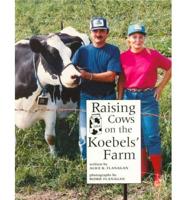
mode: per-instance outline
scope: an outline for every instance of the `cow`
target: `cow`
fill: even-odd
[[[69,114],[69,110],[72,111],[77,108],[79,97],[79,90],[81,79],[79,69],[71,63],[71,58],[75,52],[80,46],[89,44],[90,41],[87,35],[79,32],[70,26],[57,33],[53,33],[46,35],[39,35],[26,39],[18,41],[15,45],[15,123],[18,128],[25,129],[30,127],[39,120],[44,120],[45,124],[45,139],[49,146],[50,152],[52,155],[56,155],[55,140],[55,130],[56,118],[59,113],[60,109],[65,111],[60,113],[60,117],[63,118]]]

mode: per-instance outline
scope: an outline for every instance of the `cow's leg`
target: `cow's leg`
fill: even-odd
[[[55,142],[55,132],[56,116],[56,112],[48,112],[46,115],[44,121],[45,119],[45,139],[48,144],[50,149],[50,153],[55,156],[56,155]]]

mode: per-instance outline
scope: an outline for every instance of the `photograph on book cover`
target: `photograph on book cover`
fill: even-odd
[[[171,80],[171,23],[171,1],[133,0],[31,0],[15,0],[15,112],[16,134],[15,167],[15,199],[47,199],[58,200],[62,199],[94,200],[147,199],[164,200],[171,199]],[[92,114],[87,108],[92,108]],[[111,168],[116,171],[108,172]],[[109,123],[105,122],[106,117]]]

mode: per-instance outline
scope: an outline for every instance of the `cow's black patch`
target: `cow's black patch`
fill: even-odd
[[[75,102],[73,103],[78,102],[79,104],[80,96],[80,86],[76,88],[69,88],[63,87],[61,90],[61,86],[46,85],[45,88],[46,92],[50,94],[51,100],[51,101],[56,103],[56,100],[60,100],[61,99],[65,105],[67,103],[70,101]],[[36,99],[37,102],[39,96],[42,95],[43,90],[42,92],[41,90],[41,92]]]
[[[66,46],[67,46],[71,49],[72,53],[71,57],[72,57],[78,48],[82,46],[84,42],[83,41],[80,37],[76,36],[71,36],[67,34],[63,33],[57,33],[57,34]]]
[[[36,79],[33,64],[33,53],[29,47],[29,45],[27,44],[23,44],[19,43],[21,44],[17,44],[15,48],[15,98],[18,99],[24,97],[28,98],[35,90],[36,92],[37,86]],[[37,54],[35,59],[36,61],[36,66],[38,63],[38,55]]]
[[[80,96],[80,86],[79,86],[75,88],[65,88],[64,86],[61,94],[61,97],[63,101],[64,104],[70,101],[71,100],[73,102],[79,102]]]
[[[56,49],[52,47],[48,46],[47,46],[42,53],[42,57],[43,59],[41,61],[45,70],[52,75],[54,74],[59,75],[61,75],[62,70],[64,66],[63,61],[61,58],[60,54],[59,56],[59,51]]]
[[[46,39],[42,41],[39,40],[37,36],[33,36],[30,40],[30,48],[31,48],[33,52],[38,53],[41,55],[41,61],[46,72],[47,71],[49,74],[54,75],[52,74],[61,75],[62,70],[64,66],[63,61],[60,55],[58,50],[55,48],[49,45],[47,45]],[[51,37],[53,36],[48,36]]]
[[[93,128],[92,134],[95,135],[99,132],[98,131],[94,129]]]
[[[96,117],[95,120],[95,122],[99,124],[100,122],[99,118]]]

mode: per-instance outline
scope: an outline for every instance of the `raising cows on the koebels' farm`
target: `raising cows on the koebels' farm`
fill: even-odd
[[[49,146],[51,154],[55,154],[55,130],[56,118],[58,114],[63,118],[69,114],[69,110],[72,111],[77,108],[79,97],[79,87],[81,80],[80,73],[77,67],[71,63],[71,58],[74,53],[80,46],[89,44],[90,40],[86,34],[80,33],[73,28],[67,27],[60,32],[53,34],[33,36],[32,38],[24,40],[18,41],[15,46],[15,121],[18,128],[24,129],[29,127],[39,120],[44,120],[45,124],[45,139]],[[60,109],[65,111],[57,113]]]

